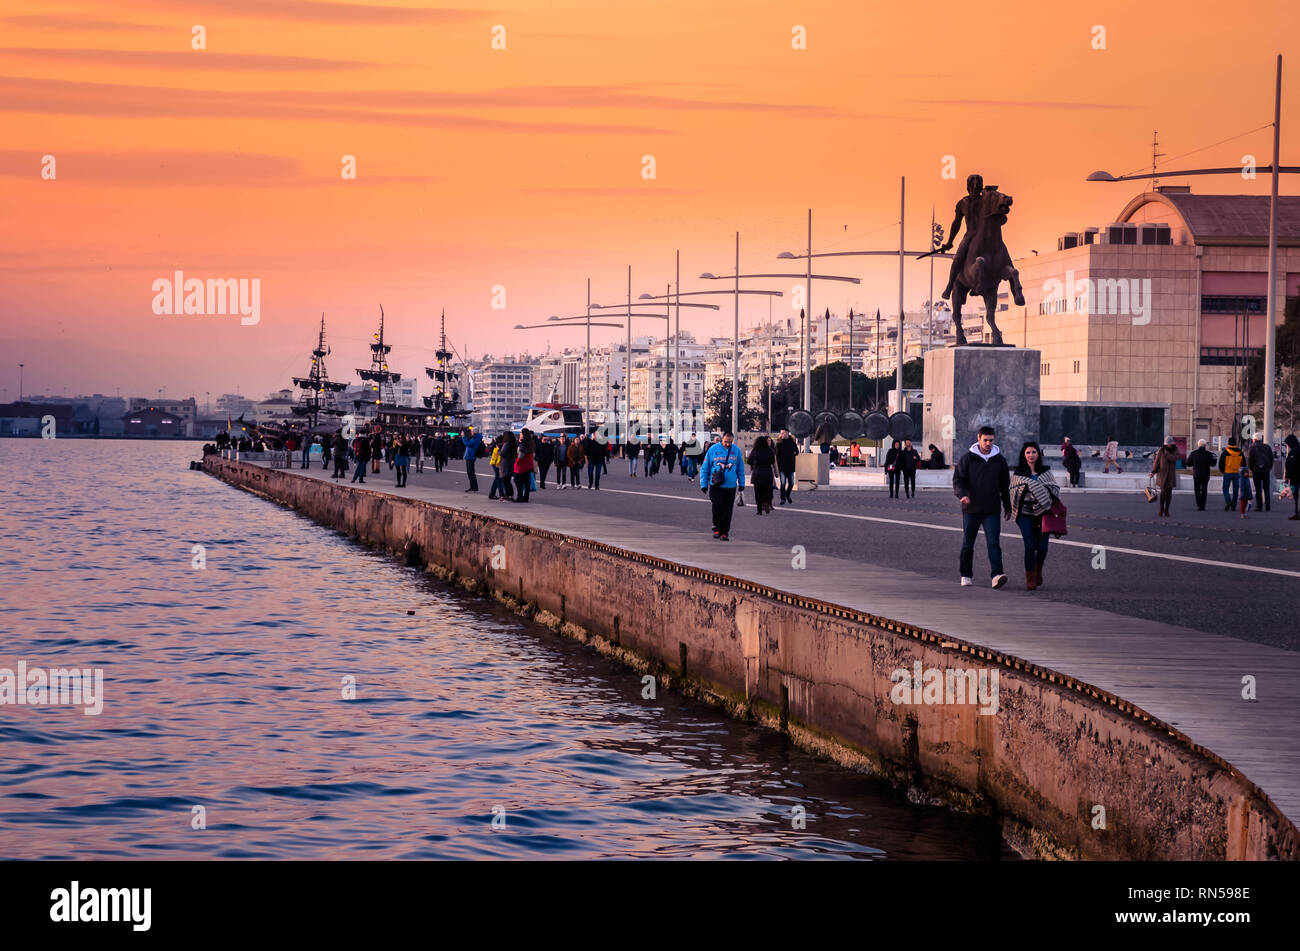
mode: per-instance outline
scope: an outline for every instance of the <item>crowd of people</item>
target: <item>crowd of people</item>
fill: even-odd
[[[333,476],[362,484],[386,462],[398,488],[406,487],[411,467],[422,473],[427,460],[435,472],[443,472],[450,460],[464,460],[470,493],[479,492],[477,463],[483,459],[491,472],[489,499],[528,504],[533,492],[545,490],[554,471],[553,489],[598,491],[618,448],[597,434],[548,436],[507,430],[489,441],[468,426],[463,434],[416,435],[364,433],[348,441],[341,430],[330,436],[285,436],[274,448],[301,453],[302,467],[308,468],[313,445],[320,444],[322,468],[334,467]],[[981,531],[985,537],[993,588],[1007,584],[1000,544],[1000,520],[1015,522],[1023,541],[1027,590],[1043,587],[1043,571],[1053,531],[1064,531],[1053,519],[1065,517],[1058,484],[1037,441],[1023,443],[1013,465],[994,442],[995,431],[987,425],[953,468],[952,485],[962,510],[963,541],[959,557],[960,584],[972,585],[974,547]],[[631,440],[621,448],[631,478],[651,478],[667,473],[694,480],[711,501],[713,537],[728,541],[735,509],[743,506],[747,481],[752,488],[756,515],[771,514],[775,494],[782,506],[792,504],[799,444],[787,429],[774,438],[759,436],[745,454],[728,431],[708,441],[693,433],[681,443]],[[1233,438],[1216,459],[1202,438],[1184,462],[1192,477],[1197,510],[1207,508],[1209,482],[1215,469],[1223,474],[1224,510],[1271,511],[1275,457],[1260,433],[1244,448]],[[930,444],[930,458],[924,461],[910,440],[893,440],[884,458],[890,498],[915,497],[917,469],[946,467],[941,450]],[[1158,517],[1168,517],[1182,462],[1172,436],[1151,455],[1152,501],[1159,500]],[[1286,436],[1284,475],[1294,510],[1289,519],[1300,520],[1300,440]],[[261,437],[236,439],[220,434],[215,445],[204,446],[204,455],[231,447],[247,453],[265,450]],[[1067,437],[1060,448],[1069,486],[1078,486],[1083,457]],[[1120,473],[1118,443],[1110,438],[1100,454],[1105,472],[1113,465]],[[847,451],[849,459],[860,456],[856,442]]]

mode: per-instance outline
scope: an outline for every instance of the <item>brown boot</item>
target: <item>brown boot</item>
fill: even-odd
[[[1037,571],[1026,571],[1026,590],[1034,590],[1038,587],[1037,580]]]
[[[1034,572],[1035,576],[1036,587],[1042,587],[1044,584],[1042,572],[1043,568],[1043,563],[1039,561]]]

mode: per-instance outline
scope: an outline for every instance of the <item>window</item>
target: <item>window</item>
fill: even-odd
[[[1080,367],[1081,361],[1075,360],[1073,363],[1073,373],[1080,373]]]
[[[1050,375],[1050,363],[1041,363],[1040,366],[1040,376],[1045,376]]]

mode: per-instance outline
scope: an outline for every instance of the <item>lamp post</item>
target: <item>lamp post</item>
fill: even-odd
[[[23,372],[25,364],[20,362],[18,365],[20,372],[20,380],[18,401],[21,402],[23,395]]]
[[[737,272],[734,276],[735,286],[733,292],[735,299],[736,318],[733,339],[733,387],[732,426],[733,434],[738,428],[738,405],[737,401],[738,381],[738,316],[739,298],[741,294],[766,293],[761,291],[741,290],[738,283],[743,279],[760,279],[805,277],[810,288],[812,280],[825,280],[847,282],[857,284],[861,283],[859,278],[831,275],[812,275],[810,264],[806,275],[786,273],[767,273],[739,274],[739,235],[737,231]],[[805,407],[810,398],[810,373],[809,360],[805,360]],[[719,280],[727,278],[704,271],[699,278],[705,280]],[[810,333],[811,322],[809,320],[804,333]],[[793,257],[787,253],[783,253],[780,257]],[[809,341],[808,357],[811,353]],[[811,210],[809,220],[811,230]]]
[[[1274,379],[1277,314],[1277,200],[1280,173],[1300,173],[1300,166],[1280,166],[1280,119],[1282,56],[1278,53],[1276,61],[1275,100],[1274,106],[1272,164],[1265,167],[1257,167],[1256,172],[1271,172],[1271,187],[1269,209],[1267,315],[1265,353],[1264,431],[1266,440],[1271,444],[1273,440],[1275,388]],[[1116,176],[1104,171],[1096,171],[1087,176],[1087,181],[1114,182],[1197,175],[1231,174],[1238,175],[1242,173],[1242,166],[1207,168]],[[1193,418],[1197,409],[1193,405]]]
[[[619,392],[621,388],[618,382],[614,381],[611,387],[613,394],[615,425],[615,434],[614,441],[617,448],[619,445],[619,421],[618,404]],[[628,397],[630,404],[630,389]]]

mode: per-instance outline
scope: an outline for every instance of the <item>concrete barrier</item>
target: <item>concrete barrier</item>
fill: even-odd
[[[1048,858],[1192,860],[1300,859],[1300,833],[1257,786],[1216,755],[1124,700],[1067,676],[953,637],[746,581],[572,536],[562,536],[493,517],[208,456],[206,469],[227,482],[265,496],[367,543],[384,547],[474,591],[489,594],[562,633],[588,643],[670,686],[787,733],[800,745],[888,778],[915,799],[989,815],[1006,841],[1025,855]],[[982,714],[977,703],[934,703],[928,694],[899,698],[899,673],[914,673],[920,671],[982,670],[997,685],[996,712]]]

